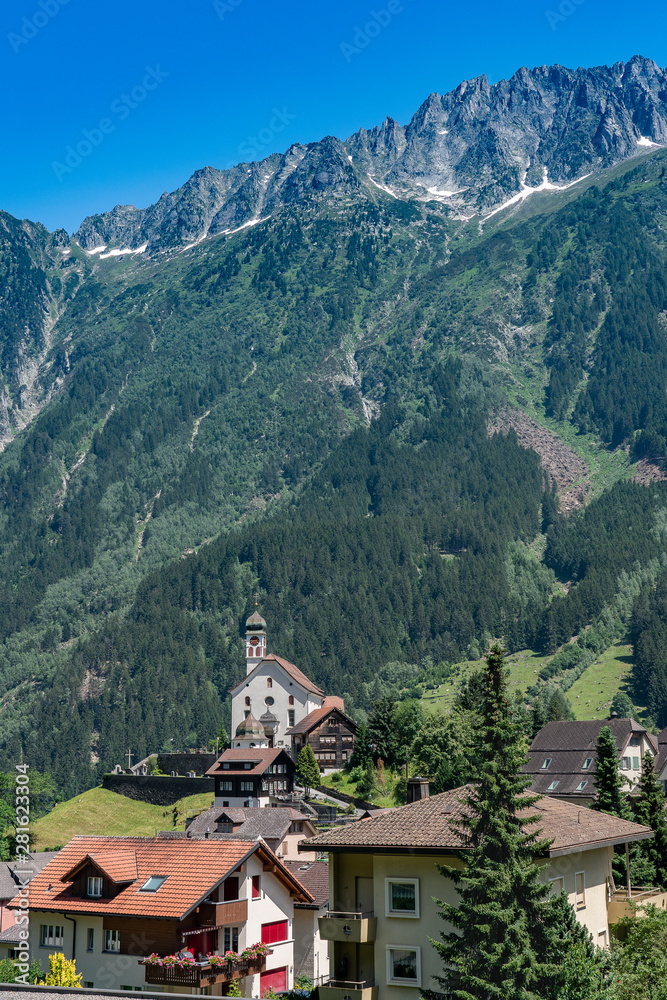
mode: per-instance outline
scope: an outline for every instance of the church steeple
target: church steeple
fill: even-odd
[[[267,646],[266,623],[257,610],[257,602],[254,611],[246,622],[246,651],[247,673],[251,672],[257,664],[267,654]]]

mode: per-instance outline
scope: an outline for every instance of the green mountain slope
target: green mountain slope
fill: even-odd
[[[661,572],[667,487],[632,483],[633,458],[660,458],[662,446],[667,183],[660,153],[566,202],[546,200],[543,214],[462,225],[441,205],[398,201],[377,191],[281,212],[249,229],[155,256],[102,259],[71,245],[77,295],[59,301],[53,324],[38,366],[39,413],[0,455],[0,698],[0,734],[7,763],[23,749],[40,769],[53,771],[64,788],[81,789],[120,759],[131,731],[133,749],[150,751],[167,739],[200,743],[216,732],[227,691],[243,666],[238,628],[252,592],[259,587],[274,649],[296,660],[319,681],[364,711],[390,676],[418,671],[472,655],[492,636],[503,636],[512,651],[530,646],[551,652],[578,633],[620,639],[639,591]],[[521,447],[514,433],[488,436],[492,415],[507,406],[523,409],[588,459],[623,444],[608,486],[602,472],[594,501],[565,519],[534,453]],[[50,276],[64,252],[43,238],[47,251],[28,247],[35,301],[55,294]]]

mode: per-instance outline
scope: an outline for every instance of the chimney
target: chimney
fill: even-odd
[[[407,802],[408,804],[428,798],[430,795],[429,783],[427,779],[417,776],[408,779],[407,786]]]
[[[612,710],[610,713],[609,720],[610,721],[618,718],[618,714],[617,712]]]

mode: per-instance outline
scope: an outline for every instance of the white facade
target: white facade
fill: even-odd
[[[48,970],[49,955],[60,951],[68,958],[75,957],[77,972],[82,973],[82,986],[97,989],[141,988],[145,985],[145,967],[138,962],[148,951],[140,931],[133,937],[132,954],[121,954],[109,950],[104,946],[113,942],[107,939],[103,916],[74,915],[74,920],[63,913],[30,912],[30,929],[31,960],[39,959],[44,969]],[[239,900],[247,900],[247,919],[235,928],[229,927],[230,935],[236,930],[239,951],[262,940],[262,925],[287,921],[287,931],[284,939],[271,944],[272,952],[266,959],[266,973],[285,968],[286,988],[291,989],[294,981],[294,901],[285,885],[270,872],[266,872],[261,859],[253,853],[235,873],[239,878]],[[259,973],[240,982],[242,995],[259,997],[263,990]],[[55,943],[42,945],[43,927],[52,928],[50,939]],[[252,876],[259,878],[259,898],[253,898]],[[225,933],[223,928],[219,933],[218,952],[224,952]],[[183,992],[182,988],[167,988],[165,992]],[[219,985],[211,988],[213,994],[222,992]],[[190,945],[197,938],[188,938]],[[146,986],[149,991],[155,987]]]
[[[275,722],[267,720],[267,731],[272,731],[273,746],[289,748],[292,740],[284,735],[287,730],[298,723],[315,709],[322,707],[324,697],[306,689],[276,659],[269,657],[261,660],[253,666],[252,670],[238,686],[232,690],[231,723],[232,746],[236,746],[234,734],[249,712],[263,724],[268,713],[275,718]]]

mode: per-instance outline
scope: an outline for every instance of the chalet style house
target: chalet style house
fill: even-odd
[[[621,719],[613,716],[608,720],[550,722],[537,733],[528,752],[528,761],[521,769],[531,777],[530,791],[563,800],[589,804],[595,800],[596,746],[600,731],[605,726],[609,727],[616,742],[619,759],[619,767],[626,791],[630,792],[640,779],[643,757],[648,752],[655,757],[658,753],[658,739],[649,733],[642,725],[631,719]]]
[[[215,778],[215,792],[214,805],[224,807],[267,807],[292,795],[294,789],[295,761],[285,749],[250,744],[247,748],[235,747],[225,751],[206,774]]]
[[[313,747],[322,769],[333,770],[337,761],[339,767],[351,756],[356,725],[344,715],[344,701],[338,697],[329,697],[296,666],[285,659],[268,652],[266,625],[265,621],[256,610],[246,621],[246,676],[231,692],[231,716],[232,748],[239,747],[238,738],[255,737],[256,745],[298,751],[292,735],[299,736],[298,748],[302,745],[306,737]],[[338,711],[339,741],[319,743],[319,724],[323,718],[316,715],[324,709]],[[335,733],[321,734],[332,738]]]
[[[314,897],[262,841],[77,836],[30,882],[30,957],[48,968],[48,956],[58,951],[75,960],[85,987],[107,990],[159,988],[172,992],[222,995],[237,978],[243,996],[262,996],[269,987],[277,991],[292,988],[294,963],[294,903],[315,904]],[[231,961],[225,959],[225,952],[235,952]]]
[[[347,765],[352,755],[357,727],[356,723],[345,715],[343,700],[335,697],[326,697],[322,707],[314,710],[293,727],[288,730],[286,735],[291,738],[293,751],[296,758],[304,745],[309,744],[313,750],[321,772],[340,770]]]
[[[372,818],[333,829],[303,843],[304,849],[330,852],[330,909],[320,920],[320,935],[330,941],[330,980],[319,989],[320,1000],[414,1000],[420,989],[441,990],[434,977],[442,974],[441,959],[429,940],[443,925],[434,897],[456,905],[459,898],[453,883],[441,875],[437,865],[458,869],[464,865],[457,853],[466,847],[452,821],[461,817],[466,787],[422,799]],[[538,813],[541,835],[552,842],[540,877],[558,893],[566,890],[579,922],[592,933],[594,941],[603,948],[609,944],[609,925],[629,910],[626,894],[615,891],[611,871],[613,846],[651,838],[654,832],[644,826],[545,797],[525,815]],[[667,894],[655,892],[649,901],[664,907]]]

